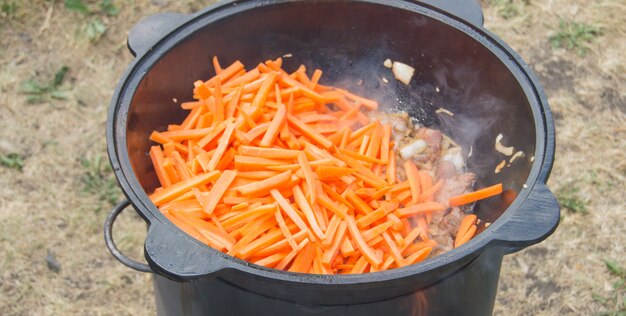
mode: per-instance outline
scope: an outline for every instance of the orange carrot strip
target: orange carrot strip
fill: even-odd
[[[348,175],[352,174],[355,170],[351,168],[340,167],[321,165],[316,168],[316,172],[320,180],[326,180],[334,178],[339,178]]]
[[[362,236],[355,220],[353,216],[349,216],[347,222],[347,226],[353,241],[355,242],[357,248],[361,253],[365,257],[369,263],[376,267],[378,267],[382,263],[382,259],[378,256],[376,254],[373,249],[372,249],[367,245]]]
[[[317,199],[317,202],[322,206],[333,213],[337,215],[342,219],[346,219],[348,215],[346,211],[337,205],[327,197],[324,195],[319,195]]]
[[[472,214],[467,214],[462,220],[456,235],[454,243],[454,247],[457,248],[459,247],[471,239],[474,235],[477,229],[476,223],[477,219],[476,215]]]
[[[316,187],[316,177],[311,168],[311,166],[306,158],[306,156],[302,151],[297,157],[298,163],[304,175],[305,181],[307,185],[309,196],[309,202],[312,204],[316,203],[317,194],[315,189]]]
[[[275,176],[279,174],[279,172],[273,171],[247,171],[245,172],[239,172],[238,175],[239,178],[246,179],[257,180],[261,180]]]
[[[498,184],[488,187],[472,192],[456,196],[449,199],[449,204],[452,206],[458,206],[474,202],[483,199],[497,195],[501,194],[503,190],[502,188],[502,184],[498,182]]]
[[[350,238],[345,238],[342,243],[340,247],[340,251],[341,253],[344,257],[348,257],[354,255],[355,251],[356,251],[353,246],[349,239]]]
[[[265,169],[280,171],[282,170],[271,169],[268,167],[276,166],[280,166],[285,164],[284,160],[271,159],[265,158],[253,157],[247,156],[235,155],[234,157],[235,167],[237,170],[242,171],[267,170]]]
[[[368,242],[381,234],[394,225],[393,224],[392,222],[383,222],[383,223],[373,227],[368,230],[362,232],[362,235],[365,242]]]
[[[293,236],[287,227],[287,225],[281,213],[280,209],[276,209],[275,213],[274,213],[280,229],[283,235],[293,249],[297,249],[297,244],[294,239]]]
[[[422,201],[426,201],[432,199],[433,195],[443,186],[443,179],[439,179],[433,186],[426,190],[421,193],[419,201],[422,202]]]
[[[271,196],[275,199],[279,206],[298,227],[302,231],[309,232],[307,225],[305,223],[296,212],[291,205],[277,189],[271,189],[270,192]]]
[[[359,228],[364,228],[384,217],[388,214],[396,210],[399,204],[397,201],[389,201],[383,203],[379,208],[372,212],[362,217],[358,220],[356,222]]]
[[[414,264],[422,261],[427,258],[430,254],[432,250],[432,247],[426,247],[412,254],[408,257],[405,260],[406,264]]]
[[[220,174],[219,170],[203,174],[202,174],[189,179],[177,183],[169,187],[163,189],[150,195],[151,201],[158,206],[175,198],[178,197],[186,192],[191,188],[200,186],[212,181],[218,178]]]
[[[204,211],[211,216],[217,205],[232,182],[233,182],[237,175],[237,171],[233,170],[225,170],[214,184],[205,200],[206,202],[203,206]]]
[[[202,148],[203,148],[210,143],[215,139],[225,130],[226,126],[225,124],[219,124],[213,128],[209,128],[212,130],[208,134],[198,141],[197,145]]]
[[[368,157],[375,159],[379,156],[380,149],[383,135],[383,127],[379,125],[378,125],[373,131],[370,142],[366,151],[365,155]],[[380,164],[381,163],[385,163],[381,160]]]
[[[387,231],[386,231],[382,233],[382,235],[383,239],[388,247],[390,252],[396,263],[399,267],[401,267],[405,265],[405,260],[397,246]]]
[[[216,74],[218,74],[219,75],[223,70],[219,63],[217,56],[214,56],[212,60],[213,64]]]
[[[245,196],[251,196],[256,195],[267,194],[270,190],[283,187],[286,184],[290,182],[292,174],[290,170],[265,179],[261,181],[252,182],[252,183],[237,187],[235,189]]]
[[[166,172],[163,166],[164,162],[163,152],[161,150],[160,146],[152,146],[150,150],[150,157],[152,161],[154,168],[160,183],[165,189],[173,184]]]
[[[232,249],[236,241],[233,237],[215,225],[203,220],[192,217],[179,212],[174,212],[173,215],[186,222],[197,229],[201,233],[210,240],[214,240],[225,246],[224,247],[228,250]]]
[[[289,123],[292,127],[300,132],[308,138],[314,142],[320,145],[326,149],[330,149],[333,145],[333,143],[325,137],[306,124],[302,122],[292,115],[287,115],[287,119]]]
[[[187,147],[179,143],[175,142],[171,139],[162,135],[163,134],[156,131],[153,131],[151,134],[149,139],[160,144],[173,143],[174,143],[175,148],[181,153],[187,155],[188,151]]]
[[[361,213],[365,215],[366,215],[374,211],[370,206],[351,190],[346,190],[346,197],[345,197],[354,207],[357,210]]]
[[[237,78],[230,80],[227,81],[223,83],[222,87],[226,89],[227,88],[235,87],[239,86],[244,85],[250,82],[258,79],[260,74],[259,70],[255,68],[251,70],[243,75]]]
[[[313,210],[306,199],[302,191],[299,186],[294,186],[293,189],[294,197],[295,201],[299,208],[304,214],[313,232],[320,240],[324,240],[325,236],[317,222]]]
[[[161,135],[175,141],[185,140],[188,139],[201,138],[212,132],[213,128],[206,128],[204,129],[199,129],[179,130],[162,132]]]
[[[379,159],[355,152],[343,149],[338,149],[339,152],[347,156],[363,161],[367,163],[372,163],[383,164],[383,161]],[[363,144],[371,144],[371,142],[369,143],[364,142]],[[367,146],[364,147],[367,148]]]
[[[285,120],[287,115],[287,111],[285,105],[281,103],[278,107],[278,109],[271,122],[264,136],[261,141],[260,146],[263,147],[271,147],[279,133],[283,125],[285,125]]]
[[[405,160],[404,167],[408,181],[410,186],[412,199],[411,198],[411,203],[414,204],[418,202],[419,200],[421,190],[420,187],[420,180],[419,171],[414,163],[410,160]]]
[[[250,156],[268,158],[289,159],[293,159],[297,158],[301,151],[295,150],[275,148],[267,148],[248,146],[240,146],[238,150],[239,150],[239,154],[246,156]]]
[[[262,266],[271,268],[273,267],[281,261],[287,254],[288,253],[276,253],[264,258],[253,262],[254,264]]]
[[[395,215],[401,218],[412,216],[419,214],[423,214],[427,212],[434,212],[446,210],[446,206],[440,203],[434,202],[424,202],[422,203],[416,204],[403,208],[398,209]]]
[[[327,248],[322,257],[322,262],[329,267],[334,260],[344,239],[346,238],[347,224],[345,221],[340,221],[337,228],[335,235],[332,239],[332,243],[329,248]]]
[[[308,273],[313,263],[315,255],[316,247],[313,243],[308,243],[296,257],[288,271],[293,272]]]
[[[222,225],[229,231],[230,231],[248,222],[274,212],[276,211],[277,207],[275,203],[267,204],[256,207],[252,207],[248,210],[228,218],[221,221]]]
[[[310,242],[309,239],[304,240],[298,244],[297,248],[292,250],[289,254],[283,258],[275,268],[275,269],[282,270],[286,268],[286,267],[294,258],[301,250],[303,248]]]
[[[227,123],[226,129],[223,134],[220,138],[218,142],[218,146],[215,151],[210,161],[207,166],[208,170],[212,171],[215,170],[222,157],[226,151],[230,143],[232,138],[235,125],[231,123]]]

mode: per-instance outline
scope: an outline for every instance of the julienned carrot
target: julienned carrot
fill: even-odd
[[[337,88],[320,84],[322,72],[317,69],[309,79],[304,65],[291,74],[282,69],[282,59],[267,61],[248,71],[237,61],[224,68],[217,58],[212,58],[216,75],[208,81],[194,81],[194,101],[181,103],[181,108],[190,112],[180,124],[169,124],[166,131],[154,131],[149,138],[161,145],[150,148],[150,156],[160,185],[149,197],[173,223],[202,242],[216,249],[263,266],[295,272],[323,274],[376,272],[419,262],[428,257],[437,243],[428,236],[431,213],[444,210],[448,206],[434,201],[435,195],[445,183],[440,179],[435,179],[410,161],[404,165],[408,180],[397,179],[392,126],[368,118],[365,112],[379,107],[377,102]],[[462,221],[454,243],[456,248],[471,239],[476,231],[476,217],[468,215]],[[449,199],[449,206],[460,205],[500,193],[502,185]]]
[[[449,201],[450,206],[458,206],[474,202],[483,199],[497,195],[502,193],[503,189],[501,183],[488,187],[472,192],[453,197],[450,198]]]
[[[289,183],[291,179],[292,171],[287,171],[268,178],[261,181],[255,182],[235,188],[237,190],[244,196],[252,196],[259,195],[263,192],[265,196],[271,190],[276,188],[280,188]]]
[[[150,198],[153,203],[158,206],[175,198],[187,192],[192,188],[201,186],[206,184],[211,181],[215,180],[220,175],[220,171],[214,171],[208,173],[202,174],[186,180],[179,182],[152,194]]]
[[[203,206],[204,211],[208,214],[211,215],[222,198],[224,194],[237,175],[237,170],[225,170],[223,172],[209,192],[204,201],[200,201]]]
[[[473,236],[477,228],[475,224],[477,220],[477,216],[473,214],[468,214],[462,219],[457,232],[454,243],[454,247],[456,248],[460,246],[470,240]]]

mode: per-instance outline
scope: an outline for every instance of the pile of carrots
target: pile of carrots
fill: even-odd
[[[282,59],[270,60],[248,71],[239,60],[224,69],[214,57],[215,76],[207,81],[196,81],[193,92],[195,101],[182,103],[182,108],[191,111],[181,124],[168,126],[167,131],[152,133],[150,139],[162,146],[151,146],[150,156],[161,185],[149,197],[170,221],[198,240],[225,253],[262,266],[295,272],[323,274],[375,272],[417,263],[427,258],[437,243],[429,238],[428,227],[433,212],[442,212],[450,206],[461,205],[500,193],[502,189],[500,185],[452,198],[447,206],[432,199],[442,185],[442,180],[437,180],[408,160],[403,166],[407,175],[407,180],[397,179],[392,127],[369,119],[363,112],[377,109],[378,103],[341,89],[319,84],[322,70],[315,70],[310,78],[303,65],[291,74],[282,70]],[[457,247],[471,239],[476,232],[476,215],[468,215],[462,221],[455,243]]]

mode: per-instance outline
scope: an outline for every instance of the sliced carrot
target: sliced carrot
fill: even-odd
[[[396,215],[401,218],[412,216],[419,214],[423,214],[427,212],[434,212],[446,210],[446,206],[440,203],[434,202],[424,202],[422,203],[416,204],[403,208],[401,208],[396,211]]]
[[[213,171],[208,173],[202,174],[186,180],[177,183],[173,185],[163,189],[150,195],[150,200],[158,206],[166,202],[170,201],[179,196],[183,194],[192,188],[200,186],[212,181],[213,181],[219,177],[221,173],[218,171]]]
[[[382,259],[376,255],[376,253],[367,245],[362,236],[354,218],[350,216],[347,221],[347,226],[350,233],[357,247],[361,253],[368,261],[371,265],[378,267],[382,263]]]
[[[235,179],[237,175],[237,171],[233,170],[225,170],[220,176],[211,189],[208,195],[205,200],[206,201],[203,205],[203,209],[207,214],[211,215],[219,202],[230,185]]]
[[[411,200],[411,204],[418,203],[421,191],[420,184],[420,175],[416,165],[410,160],[405,160],[404,167],[406,174],[410,187],[412,199]]]
[[[287,119],[290,125],[295,129],[310,139],[314,142],[320,145],[326,149],[330,149],[333,145],[333,143],[325,137],[306,124],[299,120],[291,114],[287,114]]]
[[[332,240],[332,243],[328,249],[324,253],[322,259],[323,263],[328,266],[332,263],[339,251],[341,245],[343,241],[346,236],[347,224],[345,221],[340,221],[336,230],[335,235]]]
[[[452,206],[458,206],[471,203],[476,201],[497,195],[501,194],[503,190],[502,188],[502,184],[498,182],[498,184],[488,187],[472,192],[453,197],[449,199],[449,204]]]
[[[265,179],[261,181],[253,182],[249,184],[235,188],[245,196],[254,196],[262,194],[267,194],[272,190],[277,188],[281,188],[290,182],[292,174],[290,170]]]
[[[325,236],[320,227],[314,214],[313,210],[306,199],[302,191],[299,186],[294,186],[293,189],[294,197],[295,201],[299,208],[304,214],[314,234],[321,240],[325,239]]]

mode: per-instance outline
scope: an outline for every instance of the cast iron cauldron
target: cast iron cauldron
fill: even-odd
[[[141,271],[153,271],[158,315],[238,315],[255,314],[278,315],[485,315],[492,312],[503,255],[539,242],[555,231],[559,218],[559,205],[545,184],[553,164],[555,135],[551,112],[539,83],[522,59],[499,39],[482,27],[482,13],[479,5],[471,0],[430,0],[421,2],[397,0],[316,0],[262,1],[242,0],[219,3],[193,15],[159,14],[142,20],[129,34],[128,45],[135,58],[124,75],[113,96],[107,126],[108,153],[120,186],[128,199],[113,209],[105,225],[105,240],[113,255],[124,264]],[[513,199],[495,198],[475,205],[474,210],[480,219],[494,223],[462,247],[412,266],[377,273],[329,276],[290,273],[257,266],[227,255],[202,244],[184,233],[168,221],[149,200],[148,194],[159,185],[148,156],[150,132],[182,119],[185,114],[173,100],[189,100],[193,80],[212,77],[209,58],[218,55],[223,65],[239,59],[247,66],[284,55],[293,54],[283,62],[286,69],[293,69],[301,63],[324,70],[324,82],[344,87],[380,101],[388,111],[406,111],[423,124],[443,130],[472,154],[467,160],[468,168],[479,175],[477,188],[501,181]],[[146,265],[131,260],[117,250],[110,235],[115,217],[130,203],[149,226],[145,244]],[[409,87],[392,80],[385,85],[380,77],[393,78],[382,62],[387,58],[404,62],[416,67],[416,73]],[[494,139],[499,132],[505,134],[504,143],[524,152],[526,156],[495,175],[494,168],[504,157],[494,150]],[[455,116],[439,115],[434,112],[440,106],[452,111]]]

